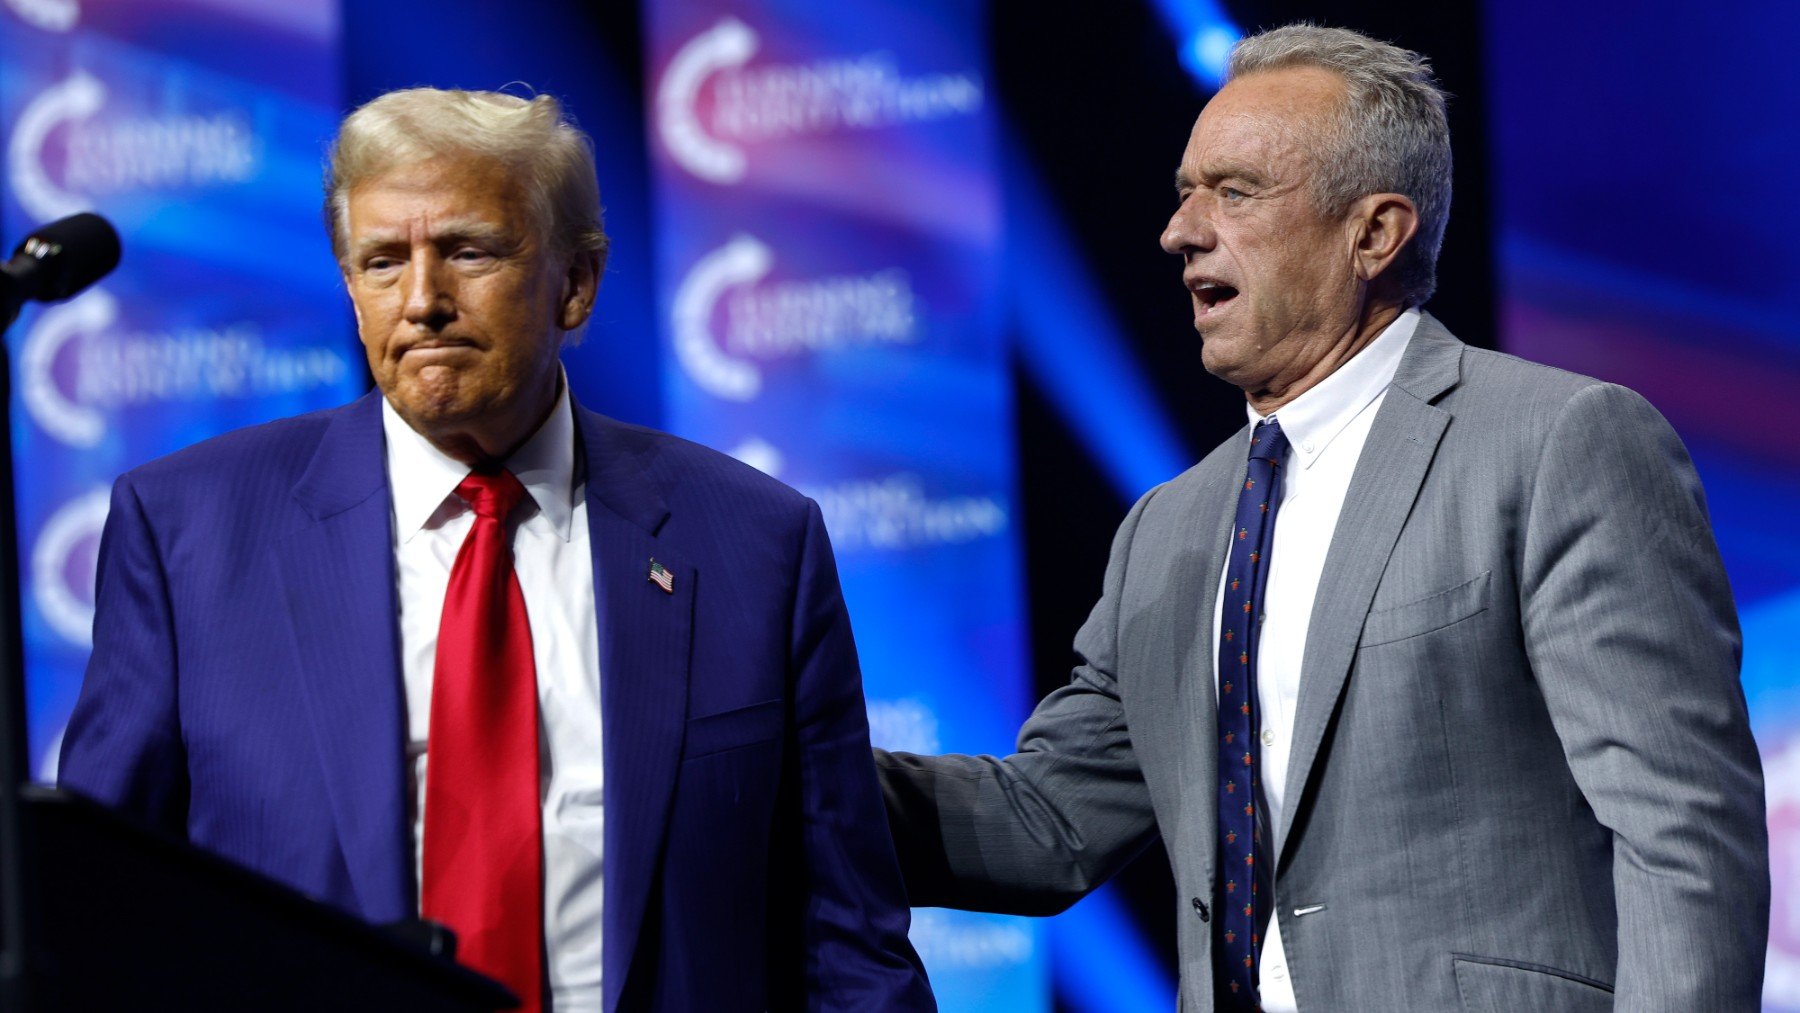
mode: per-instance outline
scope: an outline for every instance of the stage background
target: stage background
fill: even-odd
[[[1457,197],[1432,310],[1465,339],[1624,382],[1645,393],[1680,429],[1700,465],[1744,620],[1746,685],[1768,768],[1776,882],[1768,1009],[1800,1011],[1800,752],[1800,534],[1800,286],[1790,181],[1800,178],[1800,77],[1782,51],[1800,26],[1787,3],[1639,4],[1624,18],[1536,0],[1475,5],[1132,0],[1118,5],[845,1],[824,16],[794,0],[663,0],[648,18],[633,3],[494,5],[468,0],[0,0],[0,235],[9,248],[30,226],[87,206],[113,217],[125,235],[125,265],[94,291],[61,307],[28,309],[11,333],[33,756],[45,778],[80,677],[104,487],[119,471],[216,431],[349,399],[368,383],[317,215],[322,151],[341,112],[386,89],[422,84],[556,93],[593,135],[614,250],[588,340],[564,354],[573,386],[587,405],[736,452],[825,502],[863,654],[877,741],[898,747],[1004,751],[1031,701],[1067,679],[1070,638],[1096,597],[1113,528],[1139,493],[1190,464],[1243,422],[1240,396],[1202,371],[1177,264],[1155,244],[1174,203],[1168,177],[1237,33],[1301,18],[1355,27],[1431,54],[1453,96]],[[969,919],[922,911],[915,934],[948,1011],[1163,1011],[1172,1002],[1176,900],[1156,847],[1110,886],[1055,920]]]

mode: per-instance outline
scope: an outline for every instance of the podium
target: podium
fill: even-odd
[[[474,1013],[514,1007],[513,997],[503,987],[417,945],[184,843],[138,827],[89,800],[51,787],[25,786],[17,789],[20,847],[9,859],[21,863],[5,881],[23,885],[20,895],[4,897],[8,926],[19,934],[7,940],[0,975],[0,1009],[25,1013],[122,1009],[302,1011],[404,1011],[408,1013]]]

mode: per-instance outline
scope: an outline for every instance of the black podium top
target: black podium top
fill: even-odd
[[[42,1011],[109,1009],[411,1011],[471,1013],[514,1007],[505,988],[450,961],[233,864],[134,825],[88,800],[48,787],[22,789],[26,895],[25,964],[6,975],[3,1008]]]

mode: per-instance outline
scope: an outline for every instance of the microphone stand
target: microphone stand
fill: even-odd
[[[6,407],[0,419],[0,1008],[29,1010],[26,931],[28,906],[25,845],[21,791],[31,779],[26,711],[20,578],[11,415],[11,358],[0,354],[0,404]],[[0,339],[12,321],[13,313],[0,314]]]

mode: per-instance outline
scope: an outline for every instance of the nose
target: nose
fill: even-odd
[[[1196,193],[1185,199],[1172,215],[1160,238],[1160,246],[1168,253],[1182,255],[1211,249],[1216,239],[1211,221],[1204,212],[1205,198],[1204,193]]]
[[[455,317],[455,302],[451,280],[448,276],[447,266],[434,250],[416,251],[407,268],[407,276],[404,281],[406,295],[403,312],[407,322],[426,329],[438,329]]]

